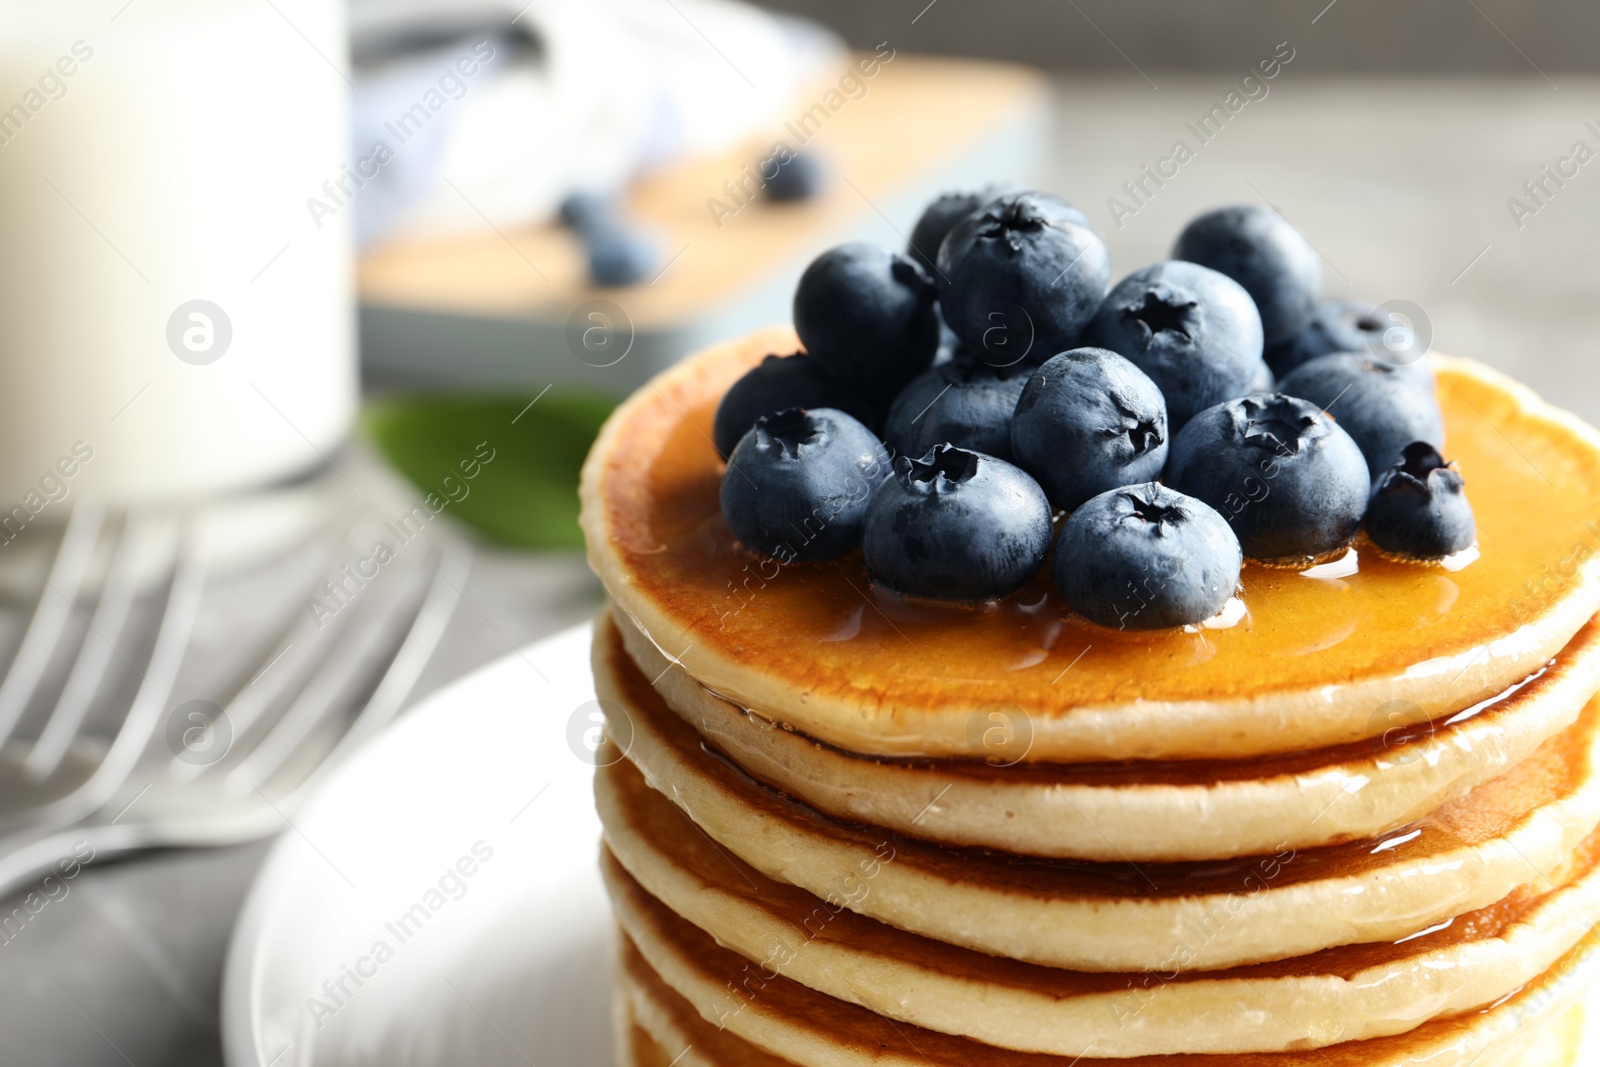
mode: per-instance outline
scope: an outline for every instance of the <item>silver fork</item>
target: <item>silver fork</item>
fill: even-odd
[[[253,666],[219,715],[184,733],[184,745],[174,748],[161,730],[198,615],[205,580],[182,525],[171,518],[127,517],[87,631],[55,706],[20,767],[50,795],[50,780],[70,775],[62,760],[68,751],[94,747],[83,731],[88,710],[134,597],[133,567],[155,547],[165,559],[162,617],[136,692],[103,754],[89,773],[54,790],[58,795],[0,822],[0,896],[39,877],[66,860],[160,846],[219,844],[259,837],[282,826],[289,810],[346,754],[396,715],[445,631],[470,565],[470,552],[452,540],[441,551],[421,544],[388,568],[384,583],[340,611],[322,628],[304,611],[268,647],[279,654]],[[90,507],[70,519],[44,590],[0,693],[0,744],[14,731],[56,651],[84,578],[105,515]]]

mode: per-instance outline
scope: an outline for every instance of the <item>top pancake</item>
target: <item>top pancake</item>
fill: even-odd
[[[653,642],[708,688],[748,709],[859,753],[1067,761],[1244,757],[1346,743],[1463,709],[1498,692],[1547,663],[1600,606],[1600,434],[1508,379],[1469,361],[1433,358],[1450,445],[1478,517],[1480,558],[1459,570],[1399,564],[1363,550],[1356,573],[1325,579],[1247,564],[1242,581],[1246,617],[1232,628],[1123,633],[1094,626],[1065,610],[1046,570],[1014,597],[977,607],[908,601],[871,585],[857,554],[824,565],[782,565],[743,552],[720,517],[718,493],[723,467],[709,439],[716,404],[729,384],[764,355],[798,347],[787,328],[769,330],[707,351],[664,373],[613,413],[585,465],[580,493],[590,561],[616,603]]]

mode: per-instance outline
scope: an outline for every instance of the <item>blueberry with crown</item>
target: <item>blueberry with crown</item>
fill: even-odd
[[[879,440],[858,421],[841,411],[790,409],[759,418],[733,450],[720,489],[721,512],[731,531],[745,547],[783,562],[818,562],[844,555],[858,546],[866,510],[878,486],[890,471],[890,457]]]
[[[1109,490],[1087,501],[1067,519],[1056,548],[1054,578],[1068,607],[1099,625],[1126,630],[1151,630],[1199,623],[1220,613],[1237,590],[1243,558],[1239,541],[1223,517],[1204,502],[1152,482]]]
[[[1124,355],[1155,382],[1165,397],[1169,422],[1175,433],[1199,410],[1243,395],[1264,383],[1267,371],[1262,358],[1261,320],[1247,292],[1229,277],[1194,263],[1170,261],[1149,265],[1123,279],[1110,291],[1086,330],[1085,343]]]
[[[1150,481],[1159,476],[1168,454],[1168,431],[1165,401],[1156,385],[1131,362],[1106,349],[1080,348],[1056,355],[1037,368],[1021,392],[1010,427],[1012,450],[1017,463],[1039,480],[1056,509],[1071,510],[1099,493],[1120,486]]]
[[[1003,597],[1020,589],[1038,570],[1048,553],[1051,537],[1051,509],[1043,491],[1021,468],[991,456],[941,443],[919,459],[898,457],[893,476],[882,483],[868,510],[862,536],[862,549],[868,572],[879,583],[901,594],[941,599],[978,600]]]
[[[945,280],[942,305],[946,321],[967,347],[985,362],[997,366],[1037,363],[1078,343],[1079,335],[1103,299],[1110,276],[1110,256],[1103,239],[1081,220],[1082,215],[1059,197],[1029,192],[1005,195],[959,221],[943,241],[936,265]]]
[[[1400,459],[1380,476],[1371,498],[1366,518],[1366,533],[1373,543],[1387,554],[1402,558],[1426,561],[1442,559],[1469,549],[1476,541],[1475,515],[1464,493],[1464,480],[1454,464],[1446,461],[1432,445],[1419,440],[1404,447]]]
[[[949,233],[962,219],[1006,194],[1008,190],[1004,185],[991,184],[975,190],[945,193],[931,201],[920,216],[909,237],[907,253],[921,264],[933,279],[936,285],[942,287],[943,280],[937,269],[937,257],[940,246]]]
[[[1169,487],[1208,503],[1230,523],[1247,558],[1292,565],[1308,565],[1346,547],[1360,527],[1371,486],[1366,463],[1355,441],[1332,419],[1308,401],[1279,393],[1258,393],[1222,403],[1200,412],[1172,440],[1165,480]]]

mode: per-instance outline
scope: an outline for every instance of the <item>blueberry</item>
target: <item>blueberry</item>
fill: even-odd
[[[795,328],[808,353],[832,374],[878,395],[891,396],[932,363],[940,335],[934,288],[921,268],[911,259],[865,243],[850,243],[833,248],[813,261],[803,273],[795,293],[793,311]]]
[[[1346,546],[1359,527],[1371,488],[1362,452],[1344,429],[1312,403],[1281,393],[1258,393],[1229,401],[1201,411],[1172,439],[1165,483],[1212,506],[1230,523],[1248,558],[1292,565],[1309,564]]]
[[[951,230],[965,217],[1016,191],[1002,184],[992,184],[977,191],[944,194],[931,203],[919,219],[910,239],[910,253],[920,261],[940,285],[943,280],[936,268],[938,250]],[[1031,192],[1036,205],[1058,219],[1093,228],[1082,211],[1060,197],[1048,193]]]
[[[1369,503],[1366,519],[1367,536],[1384,552],[1409,559],[1436,560],[1468,549],[1476,540],[1475,518],[1463,491],[1464,481],[1453,463],[1447,463],[1433,446],[1420,440],[1404,447],[1400,461],[1382,473]]]
[[[1329,300],[1318,304],[1306,326],[1297,334],[1288,340],[1269,347],[1266,352],[1267,361],[1277,375],[1284,376],[1312,358],[1336,352],[1365,352],[1376,351],[1372,346],[1382,346],[1385,331],[1395,327],[1384,312],[1371,305],[1359,301]]]
[[[1092,497],[1120,486],[1149,481],[1160,475],[1169,449],[1166,407],[1161,392],[1145,374],[1125,358],[1105,349],[1081,348],[1055,355],[1033,372],[1017,403],[1010,429],[1013,454],[1017,463],[1038,480],[1055,508],[1070,510]]]
[[[1218,614],[1235,593],[1242,565],[1241,545],[1227,522],[1209,504],[1152,482],[1109,490],[1087,501],[1067,519],[1057,545],[1054,579],[1069,608],[1099,625],[1120,629],[1147,630],[1199,623]]]
[[[614,198],[597,193],[580,191],[568,194],[560,203],[558,213],[560,222],[577,233],[583,245],[590,283],[601,288],[632,285],[644,280],[655,269],[659,256],[655,241],[646,233],[631,226],[618,212]]]
[[[1175,432],[1201,409],[1244,395],[1263,380],[1261,320],[1247,292],[1233,280],[1208,268],[1182,261],[1167,261],[1142,268],[1121,281],[1107,296],[1086,331],[1086,343],[1117,352],[1132,361],[1152,379],[1164,394],[1169,421]]]
[[[884,440],[898,455],[921,456],[936,444],[946,443],[1006,460],[1011,458],[1011,417],[1028,378],[1026,373],[998,370],[966,357],[934,366],[907,384],[890,407],[884,430]]]
[[[1069,204],[1046,193],[1008,194],[958,222],[945,239],[938,254],[938,270],[946,278],[942,302],[947,322],[968,347],[983,353],[990,365],[1008,365],[1028,361],[1036,363],[1076,345],[1081,331],[1104,298],[1110,275],[1110,258],[1104,242]]]
[[[749,549],[784,562],[819,562],[848,553],[860,543],[863,520],[876,488],[890,472],[890,456],[879,441],[864,425],[843,412],[827,408],[810,410],[790,409],[758,419],[732,452],[720,491],[721,512],[733,534]]]
[[[939,286],[943,281],[937,270],[936,263],[939,248],[952,228],[965,217],[992,202],[1007,191],[1004,186],[993,184],[974,191],[946,193],[938,197],[925,208],[912,231],[908,244],[907,252],[920,263]]]
[[[657,268],[658,254],[654,242],[642,233],[613,221],[607,221],[585,227],[582,232],[591,283],[601,287],[615,287],[633,285],[645,280]]]
[[[1180,235],[1173,249],[1173,258],[1193,262],[1221,272],[1241,284],[1255,302],[1261,318],[1265,343],[1274,346],[1296,337],[1310,321],[1321,289],[1322,271],[1318,254],[1299,232],[1274,210],[1254,205],[1239,205],[1215,210],[1194,218]]]
[[[615,215],[615,206],[613,198],[594,192],[577,191],[569,194],[561,200],[558,210],[559,221],[566,227],[580,231],[606,222]]]
[[[1263,363],[1258,369],[1247,392],[1269,392],[1276,391],[1276,377],[1268,365]]]
[[[815,197],[821,190],[825,182],[826,172],[818,159],[810,153],[791,152],[772,157],[770,168],[773,172],[769,178],[765,172],[761,174],[765,182],[763,192],[767,199],[776,202],[802,201]]]
[[[988,203],[993,203],[1005,197],[1026,198],[1032,206],[1046,214],[1052,221],[1072,223],[1093,229],[1086,215],[1074,205],[1056,194],[1034,190],[1028,191],[998,192]]]
[[[1346,352],[1324,355],[1308,361],[1280,381],[1278,391],[1307,400],[1328,412],[1359,445],[1374,479],[1399,459],[1404,446],[1413,441],[1425,441],[1437,448],[1444,446],[1444,421],[1430,382],[1421,366],[1395,367],[1367,354]]]
[[[940,334],[933,365],[937,365],[948,362],[954,359],[961,348],[960,340],[949,327],[945,321],[941,312],[939,320]]]
[[[814,360],[802,352],[789,356],[770,355],[735,382],[724,394],[717,408],[713,426],[713,441],[720,455],[726,458],[759,417],[793,407],[838,409],[852,416],[874,431],[881,425],[884,405],[831,375]]]
[[[1042,489],[1025,472],[1002,459],[947,445],[937,445],[918,461],[901,455],[895,462],[894,475],[882,483],[869,508],[861,540],[866,567],[875,580],[892,590],[909,595],[945,599],[973,600],[1003,597],[1021,588],[1040,567],[1051,544],[1051,509]]]

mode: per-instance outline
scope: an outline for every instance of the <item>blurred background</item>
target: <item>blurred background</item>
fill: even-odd
[[[600,595],[582,560],[575,491],[578,466],[609,408],[669,363],[706,344],[788,317],[793,283],[812,256],[849,238],[902,248],[923,206],[939,193],[1001,182],[1048,189],[1076,203],[1108,239],[1116,277],[1163,257],[1188,218],[1221,203],[1268,203],[1301,230],[1324,259],[1327,294],[1398,308],[1433,349],[1489,362],[1592,421],[1600,421],[1591,324],[1600,282],[1600,105],[1594,4],[1471,0],[1145,3],[935,0],[747,4],[724,0],[18,0],[0,7],[0,627],[12,664],[0,688],[0,1059],[18,1064],[222,1064],[218,995],[231,929],[268,846],[327,767],[433,689],[592,614]],[[89,827],[99,843],[69,877],[58,862]]]

